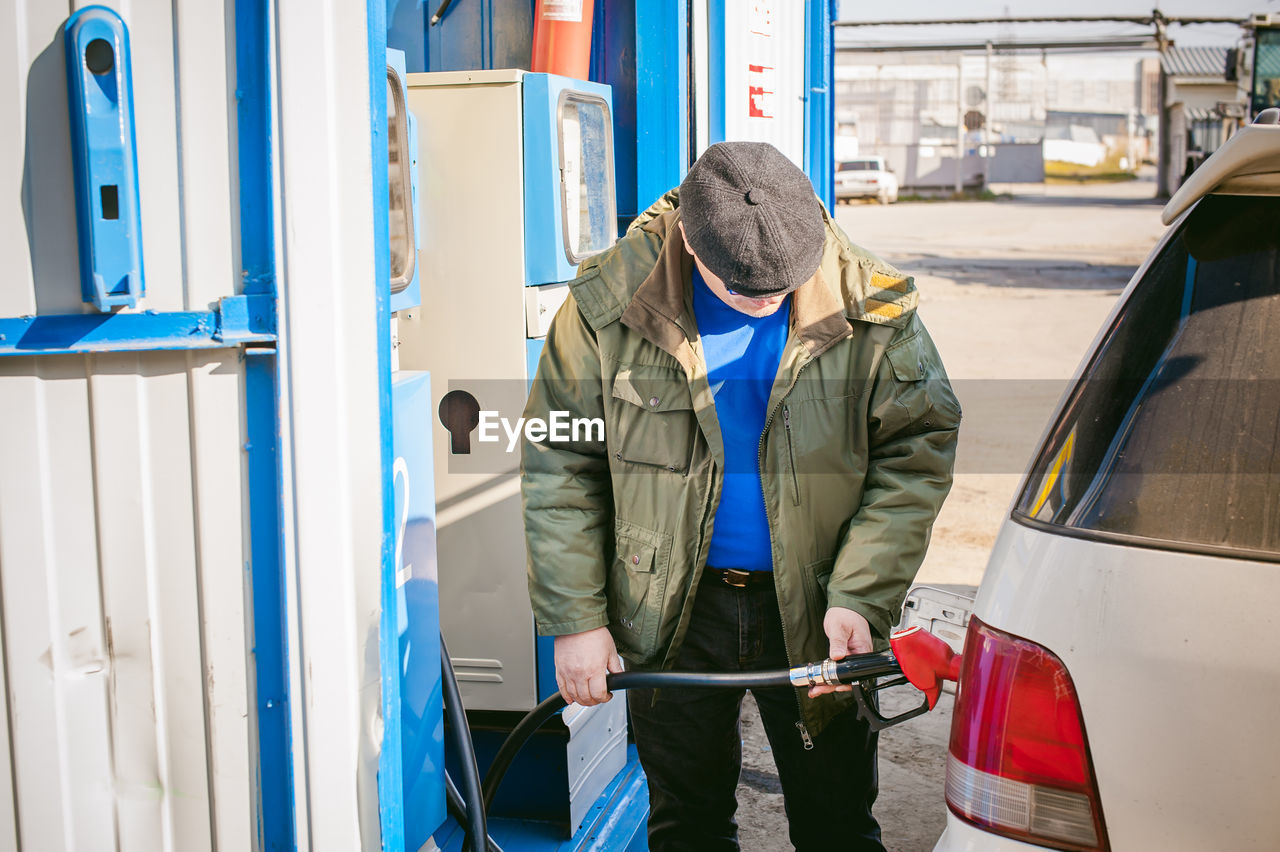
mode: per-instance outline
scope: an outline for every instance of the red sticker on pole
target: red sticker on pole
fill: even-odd
[[[774,68],[768,66],[748,64],[748,92],[749,96],[748,111],[748,116],[754,118],[773,118],[775,113],[774,106],[776,79],[776,72]]]

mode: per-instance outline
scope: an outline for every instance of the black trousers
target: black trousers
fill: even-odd
[[[632,690],[629,697],[633,732],[650,791],[649,848],[655,852],[713,852],[738,849],[736,786],[739,780],[742,753],[740,715],[744,690],[690,688],[659,690],[655,703],[653,690]],[[843,713],[813,740],[813,749],[806,749],[800,728],[797,691],[789,686],[753,691],[779,773],[793,846],[798,850],[871,850],[883,852],[879,827],[871,812],[878,788],[876,760],[877,735],[853,712]],[[776,593],[769,583],[738,590],[710,577],[698,589],[693,617],[676,663],[677,670],[719,672],[773,669],[788,666]]]

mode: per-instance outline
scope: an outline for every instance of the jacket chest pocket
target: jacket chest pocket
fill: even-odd
[[[671,472],[684,473],[689,469],[697,429],[690,392],[683,372],[677,369],[652,366],[623,366],[614,378],[607,427],[610,454],[615,461],[658,468]]]
[[[613,634],[621,653],[637,662],[648,662],[656,653],[656,637],[666,579],[665,565],[671,538],[619,519],[615,523],[615,556],[608,574],[606,592],[608,612]]]
[[[841,396],[799,398],[789,397],[779,418],[787,441],[787,448],[793,460],[793,470],[800,475],[848,472],[853,461],[852,454],[857,442],[854,435],[862,429],[858,423],[865,420],[865,415],[861,415],[858,396],[850,394]]]

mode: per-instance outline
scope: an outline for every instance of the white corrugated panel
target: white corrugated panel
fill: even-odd
[[[724,4],[725,111],[724,130],[726,140],[770,142],[802,169],[805,161],[805,141],[804,137],[806,97],[805,0],[761,0],[753,3],[729,2]]]
[[[0,796],[0,847],[33,850],[200,850],[253,848],[247,670],[243,431],[239,409],[243,371],[233,351],[0,358],[0,575],[13,773],[14,796]]]
[[[136,310],[207,310],[219,297],[238,293],[238,222],[232,211],[235,196],[233,4],[209,0],[134,0],[98,3],[119,11],[130,31],[146,295]],[[48,0],[0,0],[0,51],[10,59],[0,77],[0,137],[0,252],[6,260],[5,281],[0,288],[0,317],[93,312],[81,301],[62,26],[75,10],[95,3]]]

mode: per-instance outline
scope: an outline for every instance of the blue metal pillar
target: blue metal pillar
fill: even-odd
[[[806,59],[805,168],[819,196],[829,210],[834,206],[834,52],[832,24],[835,0],[806,3]]]
[[[652,199],[637,197],[636,145],[637,107],[636,0],[596,0],[594,12],[590,80],[609,85],[612,91],[612,102],[615,180],[618,228],[620,234]]]
[[[291,852],[295,849],[288,667],[288,644],[285,629],[285,591],[279,540],[281,525],[279,431],[276,417],[278,394],[276,349],[253,349],[245,351],[245,382],[248,473],[250,500],[250,574],[253,593],[253,650],[256,678],[256,703],[259,750],[259,833],[263,849],[272,852]]]
[[[726,27],[725,18],[725,0],[708,0],[708,76],[709,90],[708,94],[709,114],[708,145],[725,141],[725,115],[726,111],[725,98],[726,79],[725,36]]]
[[[688,121],[689,65],[687,5],[683,2],[668,3],[637,2],[635,12],[636,48],[636,167],[637,205],[643,209],[682,180],[690,164]]]
[[[290,852],[296,849],[287,632],[281,535],[283,470],[279,450],[279,361],[275,348],[254,348],[245,352],[245,401],[250,509],[250,574],[253,599],[253,642],[258,730],[259,835],[263,850]],[[277,281],[275,266],[275,202],[273,188],[271,82],[271,4],[265,0],[240,0],[235,6],[240,238],[244,297],[263,302],[272,333],[275,329]]]

